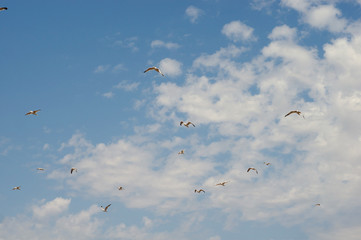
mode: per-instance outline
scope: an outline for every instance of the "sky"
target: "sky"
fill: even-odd
[[[337,240],[341,239],[358,240],[361,233],[361,128],[361,0],[244,0],[156,0],[151,2],[142,0],[72,1],[19,1],[2,0],[0,6],[9,8],[0,12],[0,73],[0,104],[2,111],[0,122],[0,240],[126,239],[183,240]],[[147,68],[157,66],[165,76],[153,71],[144,72]],[[196,126],[180,126],[180,121],[191,121]],[[29,111],[38,109],[37,115],[24,115]],[[302,114],[284,115],[298,109]],[[108,212],[103,212],[101,208],[109,204]],[[73,166],[78,172],[69,173]],[[206,192],[195,193],[195,188]],[[19,185],[21,190],[11,190]],[[215,185],[227,181],[224,186]]]

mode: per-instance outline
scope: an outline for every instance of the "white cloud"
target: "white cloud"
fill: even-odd
[[[110,65],[100,65],[95,68],[94,73],[101,73],[107,71],[110,67]]]
[[[296,28],[290,28],[290,27],[286,25],[282,25],[274,28],[271,33],[268,37],[272,40],[280,40],[293,41],[295,40],[297,36],[297,32]]]
[[[49,202],[48,202],[41,206],[33,206],[33,213],[34,217],[39,218],[45,218],[51,216],[56,215],[63,212],[68,209],[68,207],[71,201],[71,199],[66,199],[62,198],[58,197],[60,198],[55,198],[55,199]]]
[[[128,83],[124,81],[123,81],[118,84],[114,86],[114,88],[126,90],[124,91],[133,91],[137,89],[139,85],[139,82],[129,83]]]
[[[340,32],[344,30],[347,24],[346,20],[341,18],[341,14],[340,10],[339,10],[332,5],[320,5],[322,6],[313,7],[309,9],[305,15],[305,22],[316,28],[322,29],[326,29],[332,32]]]
[[[253,35],[253,28],[250,27],[243,23],[239,21],[232,21],[232,22],[225,24],[222,29],[222,33],[228,37],[231,40],[235,42],[249,40],[254,40],[255,38]]]
[[[109,98],[107,99],[114,97],[114,93],[110,91],[111,92],[107,92],[101,95],[104,96],[105,98]]]
[[[175,77],[181,75],[182,73],[182,68],[181,70],[182,64],[182,63],[174,59],[166,58],[164,59],[162,59],[159,64],[159,67],[163,73],[167,76],[171,77]]]
[[[114,72],[118,72],[126,69],[122,63],[120,63],[112,67],[112,71]]]
[[[166,42],[159,40],[153,40],[151,43],[151,47],[154,48],[158,48],[163,47],[169,49],[177,49],[181,46],[179,44],[171,42]]]
[[[191,6],[188,7],[185,12],[186,16],[189,18],[192,23],[195,23],[200,16],[204,14],[204,11],[196,7],[191,5]]]

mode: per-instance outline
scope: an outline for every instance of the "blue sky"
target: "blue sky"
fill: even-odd
[[[314,240],[359,239],[360,230],[361,157],[359,121],[361,117],[361,37],[360,0],[337,1],[307,0],[255,0],[143,1],[4,1],[0,3],[9,10],[0,12],[1,77],[0,86],[1,125],[0,144],[0,202],[3,207],[0,213],[0,239],[191,239],[222,240],[238,239],[257,240]],[[142,72],[153,65],[159,67],[166,77],[154,71]],[[197,127],[179,126],[179,121],[192,121]],[[29,110],[41,109],[37,116],[24,116]],[[294,114],[284,117],[290,110],[300,110],[305,117]],[[105,214],[99,207],[112,203]],[[76,167],[79,171],[70,175],[71,167]],[[194,189],[204,189],[205,193],[194,193]],[[259,173],[246,171],[253,166]],[[223,187],[215,184],[230,181]],[[11,190],[16,186],[21,186],[21,190]]]

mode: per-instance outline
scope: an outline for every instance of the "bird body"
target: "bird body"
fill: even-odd
[[[41,110],[39,109],[37,110],[35,110],[27,112],[25,115],[37,115],[37,111],[38,112]]]
[[[156,67],[151,67],[147,69],[143,72],[145,73],[151,70],[152,70],[156,71],[163,76],[165,75],[160,71],[160,69]]]
[[[4,10],[8,10],[8,8],[6,7],[0,7],[0,11]]]
[[[291,111],[284,116],[285,117],[289,116],[290,115],[296,113],[294,114],[301,115],[301,112],[297,110],[293,110],[295,111]],[[304,119],[304,114],[303,117]]]
[[[190,124],[191,125],[194,127],[196,126],[191,122],[184,123],[183,121],[180,121],[180,126],[184,125],[184,126],[188,128]]]
[[[200,190],[195,189],[194,192],[196,193],[200,193],[201,192],[205,193],[206,192],[202,189],[198,189]]]
[[[77,168],[72,167],[70,171],[71,175],[74,171],[77,172]]]
[[[178,154],[184,154],[184,150],[180,150],[182,151],[178,152]]]
[[[124,187],[120,186],[119,185],[118,190],[123,190],[123,188]]]
[[[37,170],[42,171],[46,170],[43,168],[37,168]]]
[[[248,171],[253,170],[258,174],[258,172],[256,168],[248,168],[247,172],[250,172]]]
[[[19,185],[18,187],[17,185],[17,187],[12,188],[12,190],[21,190]]]
[[[315,206],[321,206],[320,203],[316,203],[318,204],[315,204]]]
[[[217,183],[216,186],[222,185],[220,186],[226,186],[224,185],[230,181],[224,181],[226,182]]]
[[[104,209],[102,205],[101,208],[103,212],[107,212],[107,211],[109,207],[110,206],[112,205],[111,204],[107,205]]]

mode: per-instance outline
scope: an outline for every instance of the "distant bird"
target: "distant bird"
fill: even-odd
[[[123,190],[123,188],[124,187],[120,186],[119,185],[118,190]]]
[[[0,11],[4,10],[8,10],[8,8],[6,7],[0,7]]]
[[[46,170],[43,168],[37,168],[37,170],[42,171]]]
[[[71,175],[74,171],[77,172],[77,168],[72,167],[70,171]]]
[[[184,123],[183,121],[180,121],[180,126],[184,125],[185,127],[189,127],[189,125],[193,125],[194,128],[196,126],[191,122]]]
[[[18,187],[17,185],[17,187],[12,188],[12,190],[21,190],[19,185]]]
[[[110,206],[112,205],[111,204],[107,205],[104,209],[102,205],[101,208],[103,212],[107,212],[107,211],[109,207]]]
[[[151,70],[155,70],[156,71],[163,76],[165,75],[160,71],[160,69],[156,67],[151,67],[147,69],[143,72],[145,73]]]
[[[250,172],[248,171],[253,170],[258,174],[258,172],[256,168],[248,168],[247,172]]]
[[[180,150],[182,151],[178,152],[178,154],[184,154],[184,150]]]
[[[39,109],[37,110],[35,110],[27,112],[25,115],[32,115],[30,114],[34,115],[37,115],[37,111],[38,112],[41,110]]]
[[[320,205],[322,204],[319,203],[315,204],[315,206],[322,206]]]
[[[301,112],[297,110],[293,110],[295,111],[291,111],[284,116],[286,117],[294,113],[298,114],[296,115],[301,115]],[[304,119],[304,115],[302,115],[303,117]]]
[[[224,181],[226,182],[217,183],[216,186],[221,185],[222,186],[226,186],[224,185],[230,181]]]
[[[272,163],[266,162],[268,163],[264,162],[264,164],[268,166],[269,165]]]
[[[200,190],[195,189],[194,192],[197,193],[204,192],[204,193],[206,192],[202,189],[198,189]]]

